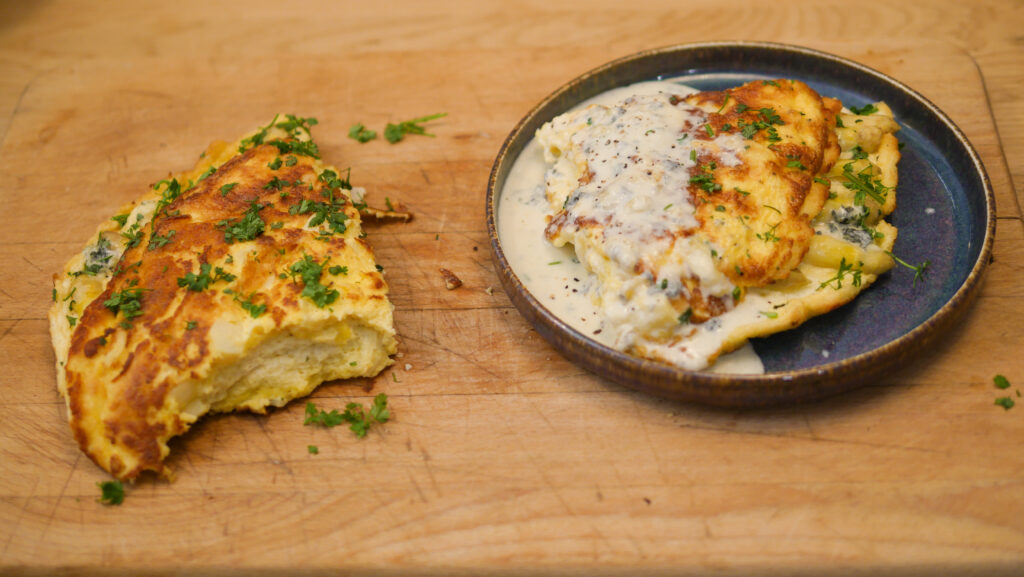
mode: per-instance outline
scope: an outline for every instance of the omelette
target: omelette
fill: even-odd
[[[83,453],[118,479],[132,479],[147,470],[169,477],[167,440],[183,433],[205,413],[244,410],[260,413],[311,392],[323,381],[374,376],[390,364],[397,347],[387,284],[361,229],[358,196],[344,173],[324,163],[309,130],[317,120],[279,114],[269,123],[233,143],[213,142],[191,171],[159,181],[141,199],[126,206],[105,223],[55,277],[50,324],[57,365],[57,385],[67,404],[70,428]]]
[[[555,246],[572,245],[578,260],[598,279],[591,296],[616,349],[693,370],[707,368],[720,356],[755,338],[786,330],[849,302],[895,264],[890,253],[898,231],[883,219],[895,209],[898,153],[897,125],[884,102],[853,112],[836,99],[821,96],[800,80],[759,80],[722,91],[692,92],[668,82],[660,90],[636,92],[611,105],[596,104],[560,115],[536,132],[546,161],[545,194],[549,206],[545,236]]]

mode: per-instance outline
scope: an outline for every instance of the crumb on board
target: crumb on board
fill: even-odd
[[[462,286],[462,281],[453,273],[449,270],[444,268],[440,268],[439,270],[444,280],[446,289],[453,290]]]

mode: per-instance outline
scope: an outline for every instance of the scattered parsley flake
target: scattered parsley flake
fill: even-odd
[[[101,491],[100,502],[106,505],[120,505],[123,503],[125,494],[122,482],[117,480],[111,481],[98,482],[97,485]]]
[[[374,399],[370,408],[367,412],[362,405],[353,402],[347,404],[344,412],[340,414],[337,410],[325,411],[317,408],[313,402],[306,402],[304,425],[311,425],[329,428],[345,423],[349,424],[351,430],[360,438],[365,437],[370,427],[375,423],[385,423],[391,418],[387,405],[387,395],[381,392]]]
[[[396,124],[388,123],[384,132],[385,138],[392,144],[399,142],[408,134],[415,134],[433,137],[434,135],[426,132],[424,128],[421,124],[447,116],[447,113],[439,113],[413,119]]]
[[[224,219],[217,223],[216,227],[224,229],[225,233],[225,241],[229,244],[236,242],[249,241],[254,239],[263,234],[265,230],[265,222],[259,217],[259,212],[269,205],[261,205],[254,199],[242,217],[237,220]]]
[[[1011,409],[1015,404],[1014,400],[1010,397],[1000,397],[995,399],[995,405],[1000,406],[1007,410]]]
[[[864,106],[859,108],[855,106],[850,106],[850,111],[859,116],[864,116],[873,114],[879,110],[874,104],[870,103]]]
[[[152,251],[168,244],[176,233],[176,230],[170,230],[164,235],[155,235],[151,237],[146,250]],[[129,239],[129,242],[133,242],[137,245],[139,239]]]
[[[993,377],[993,382],[996,388],[1001,389],[1006,389],[1010,387],[1010,383],[1004,375],[998,374]]]
[[[308,445],[307,448],[309,454],[311,454],[315,455],[319,453],[319,448],[315,445]]]
[[[197,321],[193,320],[190,320],[186,322],[186,330],[190,331],[191,330],[195,329],[197,325]]]
[[[304,254],[302,259],[293,263],[287,271],[293,280],[297,277],[301,278],[304,287],[300,295],[312,301],[318,308],[322,308],[336,301],[340,294],[336,289],[331,289],[325,285],[321,284],[320,280],[325,265],[329,262],[329,257],[324,259],[323,263],[319,263],[308,254]]]
[[[362,123],[356,123],[350,127],[348,134],[349,137],[356,140],[361,143],[365,143],[375,139],[377,135],[375,131],[367,129]]]

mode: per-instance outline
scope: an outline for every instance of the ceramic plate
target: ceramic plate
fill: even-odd
[[[516,307],[553,346],[575,363],[618,383],[665,397],[726,406],[766,406],[825,397],[874,380],[950,328],[973,299],[990,256],[995,229],[994,200],[991,185],[979,157],[958,127],[929,101],[900,82],[850,60],[805,48],[767,43],[712,43],[675,46],[636,54],[605,65],[576,78],[542,101],[520,121],[506,140],[494,164],[488,185],[486,214],[493,254],[503,285]],[[924,281],[915,283],[913,270],[897,266],[849,304],[786,332],[751,341],[765,366],[765,375],[727,375],[683,369],[630,356],[597,343],[559,320],[529,293],[504,256],[496,222],[501,189],[513,163],[540,125],[588,98],[612,88],[642,81],[675,78],[699,90],[719,90],[757,79],[790,78],[802,80],[823,95],[839,98],[848,107],[884,100],[892,109],[901,127],[898,137],[904,145],[899,166],[898,208],[888,220],[900,230],[894,252],[909,263],[931,262]]]

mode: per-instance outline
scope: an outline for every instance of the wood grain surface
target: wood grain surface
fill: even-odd
[[[251,3],[215,6],[189,0],[171,5],[121,2],[6,3],[0,7],[0,460],[0,574],[414,574],[1015,575],[1024,572],[1024,398],[1010,411],[993,405],[996,397],[1024,390],[1024,238],[1018,182],[1024,182],[1024,49],[1021,2],[860,2],[722,3],[572,4],[521,2]],[[933,101],[957,122],[982,156],[995,188],[999,221],[994,255],[981,296],[961,324],[907,366],[868,387],[816,404],[761,411],[723,411],[651,398],[605,381],[562,359],[521,317],[498,286],[485,231],[483,198],[493,158],[514,123],[545,95],[581,72],[641,49],[711,39],[771,40],[805,45],[857,60],[903,81]],[[146,478],[131,486],[121,507],[99,505],[96,483],[108,479],[73,444],[56,386],[46,320],[52,276],[104,218],[169,172],[189,167],[211,139],[233,139],[281,111],[316,117],[315,134],[326,161],[352,169],[352,182],[367,188],[371,202],[400,202],[417,216],[409,223],[366,226],[391,287],[403,357],[377,378],[322,386],[313,399],[326,409],[388,393],[394,419],[359,440],[346,430],[304,428],[302,402],[264,416],[241,414],[208,417],[172,445],[173,483]],[[381,140],[361,145],[345,136],[354,121],[373,126],[435,112],[450,114],[431,126],[436,138],[412,137],[393,147]],[[464,287],[445,291],[440,266],[461,276]],[[1007,394],[992,387],[997,372],[1014,383]]]

